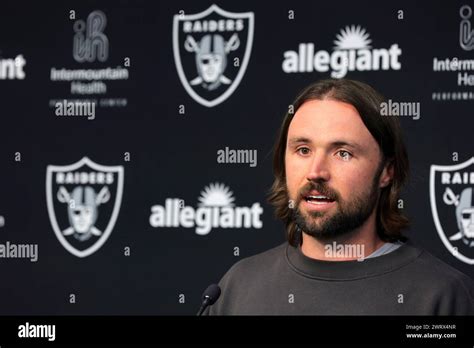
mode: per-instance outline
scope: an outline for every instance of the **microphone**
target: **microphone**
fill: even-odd
[[[201,316],[204,311],[207,307],[212,305],[216,302],[219,297],[221,293],[221,291],[220,287],[216,284],[211,284],[204,292],[202,296],[202,303],[200,308],[197,314],[197,316]]]

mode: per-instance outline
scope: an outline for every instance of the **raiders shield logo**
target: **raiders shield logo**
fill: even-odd
[[[86,257],[97,251],[106,241],[113,229],[120,209],[122,197],[124,178],[124,171],[122,166],[106,166],[95,163],[85,156],[76,163],[64,166],[52,165],[47,166],[46,183],[47,208],[52,227],[58,239],[65,249],[77,257]]]
[[[206,10],[197,14],[179,14],[174,16],[173,27],[173,48],[175,63],[179,77],[188,94],[197,102],[207,107],[213,107],[225,101],[237,88],[245,73],[250,58],[253,40],[254,26],[254,12],[234,13],[223,10],[214,4]]]
[[[432,165],[430,172],[430,198],[433,217],[439,236],[448,250],[458,259],[468,264],[474,264],[474,194],[473,190],[474,184],[474,157],[463,163],[455,165]]]

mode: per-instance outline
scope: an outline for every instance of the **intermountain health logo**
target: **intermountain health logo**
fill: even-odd
[[[86,157],[73,164],[64,166],[52,165],[47,166],[46,185],[47,208],[52,227],[59,241],[66,250],[78,257],[86,257],[97,251],[106,241],[110,235],[115,225],[120,209],[122,198],[124,178],[124,171],[123,166],[107,166],[98,164]]]
[[[463,5],[460,9],[461,22],[460,23],[460,44],[461,48],[467,51],[470,51],[474,49],[474,29],[471,21],[472,13],[472,8],[468,5]]]
[[[244,76],[251,54],[254,31],[254,12],[236,13],[223,10],[216,5],[212,5],[205,11],[195,14],[178,14],[174,16],[173,25],[173,48],[175,63],[179,77],[185,89],[194,100],[207,107],[214,107],[229,98],[236,89]]]
[[[285,73],[331,72],[331,78],[342,78],[350,71],[401,70],[401,64],[399,60],[402,52],[397,43],[392,44],[389,49],[385,48],[372,48],[370,36],[362,26],[347,26],[336,35],[335,46],[332,52],[325,50],[320,50],[316,51],[316,47],[314,43],[300,43],[297,51],[288,50],[284,52],[284,60],[282,64],[282,68]]]
[[[194,228],[197,235],[206,235],[214,228],[249,228],[261,229],[263,225],[261,219],[261,214],[264,212],[259,202],[255,202],[251,207],[235,206],[233,193],[226,185],[219,183],[214,183],[204,188],[198,200],[198,207],[186,206],[183,199],[175,198],[167,198],[164,205],[155,205],[151,207],[151,214],[149,220],[151,227]]]
[[[90,13],[86,21],[81,20],[77,20],[74,24],[73,55],[74,59],[79,63],[88,62],[93,62],[97,60],[101,62],[107,61],[108,57],[109,44],[108,39],[104,32],[107,21],[106,15],[101,10],[97,10]]]
[[[474,180],[474,157],[463,163],[454,165],[432,165],[430,172],[430,200],[434,222],[439,235],[443,243],[450,252],[458,259],[468,264],[474,264],[474,198],[473,194]]]
[[[474,33],[472,15],[472,8],[468,5],[464,5],[460,7],[458,14],[452,10],[451,16],[460,15],[459,34],[459,43],[461,50],[454,51],[450,49],[449,56],[439,56],[433,57],[433,72],[440,72],[444,78],[446,75],[451,76],[452,82],[452,86],[447,85],[444,80],[438,83],[431,84],[434,86],[444,86],[443,89],[437,89],[432,91],[432,100],[443,102],[461,102],[474,100],[474,92],[472,87],[474,86],[474,59],[471,51],[474,50]],[[449,45],[439,45],[439,47],[449,47]]]
[[[86,19],[75,19],[72,25],[67,28],[62,28],[58,30],[68,30],[72,32],[71,41],[57,46],[72,53],[72,59],[58,61],[54,59],[56,66],[52,66],[50,70],[50,80],[59,87],[52,90],[55,95],[49,99],[49,106],[57,108],[58,103],[73,105],[86,103],[94,106],[97,110],[103,108],[125,108],[128,104],[128,98],[111,93],[111,87],[116,88],[129,79],[130,58],[124,59],[110,54],[110,43],[107,31],[107,24],[108,20],[106,14],[100,10],[95,10],[86,15]],[[63,112],[60,116],[66,116]],[[61,53],[58,57],[64,56]]]

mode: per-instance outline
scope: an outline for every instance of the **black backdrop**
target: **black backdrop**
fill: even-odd
[[[297,93],[306,85],[318,79],[330,77],[330,72],[284,72],[282,66],[285,51],[298,51],[299,43],[314,43],[315,50],[333,51],[337,34],[347,26],[361,26],[370,36],[372,49],[389,48],[396,43],[402,51],[399,57],[401,69],[349,71],[345,77],[365,81],[394,101],[418,102],[421,110],[420,118],[400,117],[411,163],[411,180],[403,195],[403,208],[412,221],[412,227],[406,234],[438,257],[472,277],[474,272],[473,266],[452,254],[443,242],[437,229],[430,199],[430,170],[432,165],[455,165],[464,163],[474,156],[472,86],[458,83],[458,73],[472,75],[473,51],[460,46],[460,9],[464,4],[474,8],[473,1],[418,2],[318,1],[136,1],[79,1],[34,3],[18,1],[2,3],[0,26],[0,59],[13,59],[21,54],[25,60],[24,74],[0,79],[1,110],[1,158],[0,213],[4,221],[0,230],[0,243],[37,244],[38,259],[35,263],[25,258],[0,258],[1,289],[0,308],[1,314],[133,314],[195,314],[202,291],[209,283],[217,282],[232,263],[284,242],[284,230],[265,201],[265,195],[272,182],[271,150],[281,119]],[[229,12],[254,14],[254,30],[248,65],[235,91],[218,105],[207,107],[192,98],[179,78],[173,53],[173,16],[181,11],[186,15],[200,13],[214,4]],[[79,257],[66,250],[56,236],[47,207],[47,166],[73,164],[85,157],[102,166],[123,166],[123,192],[118,216],[105,243],[89,256]],[[235,207],[250,207],[257,202],[262,206],[262,228],[213,228],[208,234],[198,235],[193,227],[151,227],[150,222],[151,206],[164,204],[167,198],[183,199],[184,205],[198,209],[201,192],[212,183],[223,184],[231,190]],[[101,69],[118,66],[128,70],[127,80],[101,80],[107,87],[106,93],[88,95],[96,99],[109,98],[126,99],[126,107],[97,107],[95,118],[57,116],[49,101],[89,97],[70,93],[71,81],[51,81],[51,69]],[[108,20],[103,32],[109,40],[107,60],[79,63],[73,56],[74,22],[86,19],[94,11],[102,11]],[[248,164],[217,163],[217,151],[224,148],[257,150],[258,160],[256,168]],[[441,223],[448,238],[458,231],[453,207],[442,202],[443,188],[437,187],[435,195]],[[233,59],[245,55],[244,44],[248,38],[248,20],[244,20],[240,49],[229,53],[226,75],[233,80],[239,68]],[[469,62],[458,71],[434,71],[433,60],[455,59]],[[110,201],[99,208],[99,220],[103,229],[110,217],[117,193],[112,191]],[[56,185],[51,195],[55,201],[54,213],[62,228],[67,225],[67,208],[57,202]],[[192,56],[180,48],[191,81],[197,75]],[[465,100],[447,100],[446,92],[471,92]],[[474,247],[461,246],[459,250],[468,260],[474,259]],[[474,182],[449,186],[456,195]],[[224,85],[212,93],[199,86],[201,94],[219,95],[228,87]],[[473,16],[466,19],[474,27]],[[470,165],[461,171],[474,171]],[[195,33],[196,40],[204,34]]]

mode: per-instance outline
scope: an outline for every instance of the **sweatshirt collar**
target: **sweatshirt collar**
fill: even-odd
[[[386,273],[396,270],[410,263],[420,256],[423,251],[415,246],[409,239],[400,247],[396,250],[392,252],[378,257],[365,259],[361,261],[329,261],[313,259],[303,254],[300,248],[294,247],[288,244],[286,248],[286,259],[291,268],[296,272],[304,276],[311,278],[327,280],[353,280],[377,276]]]

